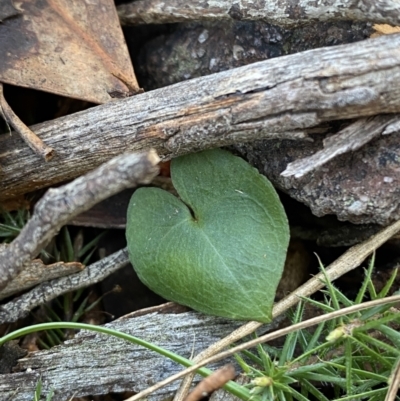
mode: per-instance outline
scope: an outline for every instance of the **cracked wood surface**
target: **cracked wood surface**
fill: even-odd
[[[188,3],[186,0],[140,0],[118,6],[118,12],[121,22],[126,25],[149,24],[158,24],[182,22],[205,20],[258,20],[283,26],[293,26],[316,21],[337,21],[342,20],[365,21],[397,25],[400,24],[400,3],[396,0],[316,0],[259,0],[255,1],[239,0],[193,0]]]
[[[43,379],[43,396],[53,387],[55,391],[54,401],[64,401],[73,396],[78,397],[87,395],[106,394],[110,392],[139,391],[181,370],[181,366],[158,354],[144,348],[110,336],[86,331],[78,333],[75,338],[49,350],[35,352],[20,360],[13,373],[0,375],[0,400],[31,401],[39,378]],[[240,326],[240,322],[204,315],[194,312],[175,313],[173,307],[182,312],[182,307],[172,304],[165,304],[166,313],[154,312],[142,315],[134,313],[106,325],[154,343],[187,358],[199,352]],[[150,400],[160,400],[171,395],[177,387],[176,382],[152,396]],[[221,366],[224,362],[211,366],[214,367]]]
[[[121,153],[154,147],[164,159],[203,149],[263,138],[302,138],[307,129],[325,121],[363,117],[384,113],[400,113],[400,34],[368,40],[358,43],[314,50],[265,61],[191,80],[118,101],[35,126],[34,130],[47,144],[55,149],[56,155],[50,162],[44,163],[31,151],[15,133],[0,136],[0,200],[5,199],[76,177]]]

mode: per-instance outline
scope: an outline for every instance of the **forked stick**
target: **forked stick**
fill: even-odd
[[[132,188],[140,184],[149,183],[158,173],[158,167],[159,157],[153,149],[147,152],[127,154],[114,158],[93,171],[61,187],[49,189],[43,197],[35,206],[33,215],[14,240],[4,249],[0,250],[0,289],[4,288],[24,267],[27,262],[36,257],[66,223],[79,214],[89,209],[97,203],[127,188]]]

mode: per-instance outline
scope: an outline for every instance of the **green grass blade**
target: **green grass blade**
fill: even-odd
[[[86,306],[89,301],[91,294],[88,294],[80,304],[78,308],[72,317],[71,321],[76,322],[78,321],[83,314],[87,311]],[[93,307],[95,306],[94,304]],[[92,306],[91,304],[90,306]]]
[[[378,330],[391,340],[395,346],[399,353],[400,351],[400,333],[397,331],[386,325],[379,325],[379,326],[375,328]]]
[[[319,401],[329,401],[329,399],[320,391],[309,381],[307,380],[302,380],[301,385],[303,390],[303,387],[310,393]]]
[[[41,379],[39,379],[36,386],[35,390],[34,397],[33,401],[40,401],[41,394],[42,390],[42,383]]]
[[[241,350],[241,354],[250,360],[256,365],[260,367],[262,367],[262,360],[257,356],[253,353],[247,350],[243,350],[242,352]]]
[[[299,392],[296,390],[292,388],[291,388],[290,392],[293,397],[294,398],[298,401],[309,401],[309,399],[305,397]]]
[[[375,262],[375,253],[374,251],[369,262],[368,268],[365,272],[365,276],[361,287],[358,293],[354,302],[354,304],[358,304],[362,302],[366,294],[366,291],[371,282],[371,276],[372,272]]]
[[[234,354],[234,357],[236,361],[244,372],[247,374],[248,374],[252,371],[251,370],[249,366],[239,354]]]
[[[328,313],[335,311],[335,309],[326,303],[319,302],[310,298],[304,297],[299,297],[303,300],[321,309],[323,312]]]
[[[375,317],[375,315],[381,315],[388,311],[389,309],[393,307],[393,305],[391,304],[384,304],[368,309],[361,314],[360,320],[365,321],[373,317]],[[393,319],[397,318],[399,315],[397,314],[393,314],[392,312]],[[398,296],[398,293],[393,294]],[[376,319],[372,320],[376,322]]]
[[[46,401],[51,401],[54,395],[54,390],[52,389],[51,388],[46,398]]]
[[[280,356],[278,365],[283,366],[287,364],[293,358],[294,352],[296,348],[299,331],[297,330],[287,335],[284,344],[282,351]],[[292,320],[293,324],[300,322],[303,314],[304,309],[304,305],[301,301],[297,306],[295,314]]]
[[[74,260],[74,250],[72,240],[68,229],[65,225],[62,229],[61,234],[62,240],[61,253],[62,261],[67,262],[73,262]]]
[[[391,365],[388,361],[386,357],[375,351],[370,348],[370,347],[366,344],[371,342],[372,338],[366,335],[361,335],[363,334],[359,333],[355,336],[351,337],[353,342],[355,342],[358,347],[363,349],[365,353],[369,355],[376,362],[381,364],[386,367],[390,369]]]
[[[332,285],[330,290],[328,291],[330,292],[325,291],[321,291],[331,296],[330,291],[334,291],[336,299],[337,299],[339,304],[341,304],[345,307],[349,307],[353,305],[355,303],[352,301],[347,297],[338,289],[333,285]]]
[[[98,243],[107,233],[107,231],[103,231],[102,233],[97,236],[91,241],[83,246],[79,251],[78,253],[78,257],[81,258],[88,252],[91,250],[95,249]]]
[[[385,284],[385,285],[379,293],[378,296],[378,298],[382,298],[386,297],[394,282],[397,276],[398,268],[396,268],[391,275],[389,279]]]
[[[351,339],[347,338],[344,343],[345,349],[345,356],[346,378],[346,391],[348,395],[353,394],[352,389],[353,385],[352,358],[352,346]]]
[[[390,355],[384,355],[386,359],[390,356],[394,356],[394,357],[398,356],[400,351],[397,347],[394,347],[387,343],[378,339],[367,334],[362,333],[358,333],[354,336],[358,339],[365,345],[369,344],[379,350],[381,355],[383,355],[383,350],[384,351],[385,351]]]
[[[386,388],[373,390],[364,392],[360,394],[353,395],[341,397],[334,400],[332,401],[345,401],[366,400],[370,400],[372,396],[379,396],[381,397],[385,395],[387,391],[387,386]],[[382,400],[385,398],[377,398]]]
[[[293,365],[300,362],[306,358],[310,357],[313,355],[319,355],[319,351],[320,353],[322,350],[331,348],[332,346],[333,345],[328,342],[325,342],[314,348],[309,350],[308,351],[303,353],[298,357],[292,360],[290,364],[291,365]]]
[[[383,374],[376,374],[376,373],[361,369],[357,369],[353,367],[353,374],[356,374],[360,377],[364,377],[364,379],[368,379],[373,380],[380,383],[382,382],[386,382],[387,378],[388,377]],[[334,362],[329,361],[325,363],[329,365],[330,365],[337,369],[337,370],[341,370],[345,373],[346,367],[340,364],[338,364]],[[353,357],[354,361],[355,357]]]
[[[313,335],[309,341],[307,346],[305,350],[304,349],[305,353],[306,353],[310,352],[316,345],[317,343],[320,339],[323,331],[325,327],[325,321],[317,326],[317,328],[313,334]]]
[[[334,310],[339,310],[340,306],[338,300],[336,296],[337,292],[332,283],[327,276],[325,268],[321,261],[319,257],[317,256],[319,262],[319,266],[321,271],[322,272],[325,279],[324,281],[327,289],[329,292],[330,297],[333,305]]]
[[[388,313],[383,316],[379,318],[372,319],[366,323],[361,326],[357,327],[354,331],[355,333],[360,332],[365,332],[370,330],[374,330],[381,326],[386,325],[393,322],[394,321],[399,320],[400,316],[400,314],[396,313]]]

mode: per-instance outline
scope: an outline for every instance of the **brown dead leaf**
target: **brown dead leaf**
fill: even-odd
[[[396,26],[392,26],[387,24],[376,24],[372,26],[375,31],[370,37],[372,38],[377,37],[384,35],[398,33],[400,33],[400,27]]]
[[[13,3],[21,14],[4,20],[0,25],[0,81],[11,84],[27,87],[96,103],[104,103],[115,97],[124,97],[140,91],[135,77],[114,4],[113,0],[91,0],[81,1],[59,0],[20,0]]]

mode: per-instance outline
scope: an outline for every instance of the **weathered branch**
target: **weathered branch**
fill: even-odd
[[[396,0],[321,0],[317,2],[313,0],[271,0],[260,2],[237,0],[193,0],[189,2],[182,0],[140,0],[118,6],[118,13],[122,24],[128,25],[147,24],[160,24],[193,21],[208,20],[220,21],[225,20],[258,20],[282,26],[293,26],[316,21],[334,21],[345,20],[362,21],[400,25],[400,3]]]
[[[45,164],[27,148],[15,134],[0,136],[0,200],[4,199],[77,176],[121,153],[154,147],[165,159],[202,149],[264,138],[300,138],[306,129],[325,121],[363,117],[383,113],[400,113],[400,35],[391,35],[352,44],[313,50],[253,64],[181,83],[93,108],[88,110],[36,126],[34,130],[44,141],[54,148],[57,154],[52,160]]]
[[[385,133],[386,127],[391,126],[400,121],[400,119],[391,115],[382,115],[371,118],[366,118],[360,119],[345,128],[337,134],[327,138],[323,141],[324,149],[315,153],[312,156],[294,161],[287,166],[286,170],[281,173],[282,176],[287,177],[294,175],[297,178],[302,177],[307,173],[326,163],[338,155],[357,150],[374,138]]]
[[[26,316],[32,309],[68,292],[83,288],[99,282],[117,270],[127,265],[129,262],[128,254],[125,248],[109,256],[104,258],[99,261],[88,266],[80,272],[63,277],[60,277],[43,283],[37,286],[30,291],[12,300],[6,304],[0,306],[0,324],[10,322],[14,322],[21,318]]]
[[[147,153],[123,155],[110,161],[99,168],[76,180],[59,188],[50,189],[40,201],[36,204],[33,216],[24,227],[16,239],[0,253],[0,289],[4,288],[8,282],[18,274],[26,263],[37,255],[69,220],[83,211],[87,210],[95,204],[126,188],[133,187],[141,183],[149,183],[158,172],[157,164],[159,159],[154,150]]]
[[[91,332],[80,332],[74,339],[47,351],[35,352],[20,360],[13,373],[0,375],[1,400],[32,401],[37,381],[41,378],[43,385],[42,395],[46,396],[52,387],[55,391],[53,401],[64,401],[72,397],[127,391],[139,391],[147,386],[181,370],[181,366],[154,352],[119,339]],[[139,313],[124,317],[107,325],[158,345],[187,358],[191,357],[192,353],[200,351],[226,335],[239,326],[240,322],[204,315],[194,312],[175,313],[171,304],[164,306],[166,313],[158,313],[159,308],[150,309],[147,314]],[[162,400],[176,389],[177,384],[175,383],[149,398],[154,401]],[[212,368],[222,366],[216,363]]]

